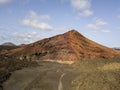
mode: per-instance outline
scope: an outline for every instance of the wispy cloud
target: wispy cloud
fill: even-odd
[[[83,11],[78,13],[79,16],[83,16],[87,17],[93,15],[93,11],[89,10],[85,10]]]
[[[39,15],[35,12],[34,11],[30,11],[28,16],[24,19],[21,21],[22,25],[30,27],[37,29],[44,30],[51,30],[54,28],[52,26],[45,22],[45,20],[50,20],[50,16],[48,15]]]
[[[12,0],[0,0],[0,4],[6,4],[10,2]]]
[[[92,30],[97,31],[106,32],[110,32],[110,30],[105,29],[101,29],[108,24],[107,22],[102,19],[95,19],[94,23],[88,24],[86,27]]]
[[[31,43],[35,41],[40,40],[42,37],[41,36],[36,33],[38,32],[32,31],[34,32],[29,32],[23,33],[13,32],[15,33],[11,34],[11,37],[13,40],[14,41],[18,44],[26,44]]]
[[[102,26],[104,26],[108,24],[107,22],[101,19],[96,19],[94,23],[90,24],[89,24],[85,27],[92,29],[97,30],[101,29]]]
[[[71,0],[71,4],[74,9],[78,11],[76,12],[80,13],[77,15],[82,16],[83,16],[87,17],[93,15],[93,11],[90,9],[91,5],[91,4],[90,0]]]
[[[91,5],[89,1],[90,0],[71,0],[71,3],[74,8],[78,10],[81,10],[88,9]]]
[[[39,35],[40,34],[36,32],[38,31],[33,31],[19,32],[19,30],[11,27],[5,28],[7,27],[0,27],[0,34],[1,32],[0,39],[0,44],[6,42],[12,42],[16,44],[26,44],[34,42],[43,38],[45,38],[43,36]]]

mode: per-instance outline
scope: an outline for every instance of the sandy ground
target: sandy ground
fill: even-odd
[[[104,61],[98,60],[99,61],[91,62],[92,61],[76,63],[71,65],[71,64],[51,62],[45,61],[39,62],[38,61],[39,65],[38,67],[34,67],[24,68],[24,69],[13,72],[12,76],[3,84],[4,90],[119,90],[120,88],[120,60],[119,60],[115,62],[115,60],[109,61],[108,60]]]
[[[67,81],[66,83],[67,83],[71,82],[70,75],[73,76],[72,72],[72,68],[71,70],[67,64],[67,66],[63,64],[56,63],[50,62],[46,62],[46,61],[44,62],[40,62],[39,66],[37,67],[25,68],[21,70],[15,71],[12,75],[9,80],[8,80],[3,84],[4,90],[64,90],[63,88],[67,86],[68,88],[69,86],[69,84],[63,85],[64,79],[65,77]],[[75,72],[74,75],[76,74]]]

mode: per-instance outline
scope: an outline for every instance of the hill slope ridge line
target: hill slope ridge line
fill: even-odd
[[[79,60],[87,58],[89,59],[100,58],[111,58],[115,57],[120,56],[117,51],[116,51],[112,49],[101,45],[97,43],[92,41],[85,37],[81,34],[75,30],[71,30],[63,34],[58,35],[48,38],[38,41],[34,43],[29,44],[16,49],[12,50],[11,51],[7,53],[7,55],[12,56],[14,56],[21,59],[38,60]]]

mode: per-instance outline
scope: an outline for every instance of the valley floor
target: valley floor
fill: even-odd
[[[42,61],[38,62],[39,66],[38,67],[34,67],[24,68],[25,69],[15,71],[11,76],[3,85],[4,90],[119,90],[120,88],[120,59],[109,60],[99,59],[100,60],[95,60],[91,61],[89,60],[73,63],[75,64],[62,64],[54,62]]]

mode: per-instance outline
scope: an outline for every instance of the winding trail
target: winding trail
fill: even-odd
[[[66,87],[66,82],[67,84],[68,85],[69,83],[68,77],[64,76],[66,75],[70,76],[69,75],[68,73],[70,72],[68,68],[63,65],[64,64],[50,63],[43,62],[39,64],[41,65],[37,67],[30,67],[19,70],[16,71],[12,73],[11,77],[7,81],[3,83],[4,90],[64,90],[64,89],[69,87],[67,86]],[[67,82],[65,81],[66,78]]]
[[[63,73],[60,78],[59,80],[58,89],[59,90],[63,90],[62,79],[65,75],[67,73]]]

